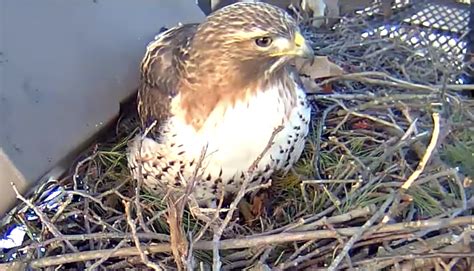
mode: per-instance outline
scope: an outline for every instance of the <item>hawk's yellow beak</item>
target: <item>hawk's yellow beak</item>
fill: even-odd
[[[300,32],[296,32],[295,34],[294,43],[295,46],[292,54],[302,57],[311,57],[315,56],[313,50],[305,39]]]
[[[293,41],[290,41],[286,39],[277,40],[278,46],[277,44],[276,48],[280,49],[270,53],[270,55],[274,57],[287,56],[296,56],[308,58],[314,57],[314,53],[312,49],[300,32],[296,32]]]

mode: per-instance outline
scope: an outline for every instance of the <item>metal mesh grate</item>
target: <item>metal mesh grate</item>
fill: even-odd
[[[469,10],[454,7],[450,7],[437,4],[427,3],[419,8],[422,8],[417,13],[406,19],[403,21],[405,22],[425,27],[430,27],[435,29],[459,33],[466,31],[469,19]]]
[[[370,22],[373,29],[367,31],[368,34],[376,33],[383,36],[392,37],[398,37],[415,47],[423,47],[427,45],[442,49],[462,60],[466,54],[467,42],[466,37],[469,31],[470,9],[470,5],[459,3],[455,1],[438,1],[416,0],[399,0],[392,3],[390,11],[391,15],[386,17],[386,10],[381,2],[375,1],[373,5],[356,13],[364,17]]]

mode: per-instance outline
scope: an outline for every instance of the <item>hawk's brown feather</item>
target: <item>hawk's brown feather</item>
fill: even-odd
[[[186,24],[174,27],[158,35],[157,39],[150,43],[141,64],[141,82],[138,92],[138,111],[142,127],[146,127],[154,121],[158,121],[156,127],[160,127],[163,122],[170,117],[170,103],[172,98],[176,96],[178,90],[179,76],[183,68],[182,62],[186,57],[187,50],[190,40],[193,36],[197,28],[197,24]]]

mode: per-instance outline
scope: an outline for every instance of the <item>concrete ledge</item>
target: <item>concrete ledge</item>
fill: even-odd
[[[53,178],[62,173],[58,164],[99,131],[117,115],[120,103],[137,88],[139,63],[144,53],[145,48],[162,26],[172,26],[178,23],[200,22],[205,16],[193,0],[157,1],[133,0],[75,0],[65,1],[43,0],[2,0],[0,4],[0,184],[3,188],[0,209],[2,216],[12,204],[15,197],[9,183],[14,180],[23,192],[47,173]]]

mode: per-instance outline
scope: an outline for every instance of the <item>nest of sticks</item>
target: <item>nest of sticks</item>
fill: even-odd
[[[471,231],[474,224],[472,186],[474,171],[474,101],[459,94],[470,86],[453,84],[462,72],[457,57],[427,45],[415,47],[400,39],[383,37],[376,32],[363,38],[360,33],[367,22],[362,19],[344,19],[333,31],[325,33],[306,31],[318,54],[327,56],[347,72],[343,75],[316,81],[309,98],[314,107],[311,133],[304,153],[291,172],[285,175],[275,175],[265,194],[254,199],[246,216],[236,210],[237,201],[247,190],[243,187],[236,200],[221,214],[197,212],[184,201],[171,202],[143,192],[129,174],[125,154],[127,142],[138,130],[134,112],[126,112],[118,121],[115,129],[80,156],[63,179],[44,182],[27,196],[18,195],[19,203],[1,222],[3,233],[19,227],[26,233],[20,245],[2,251],[2,265],[15,268],[111,270],[137,267],[159,270],[191,269],[256,270],[347,270],[358,267],[364,270],[419,269],[466,270],[472,268]]]

